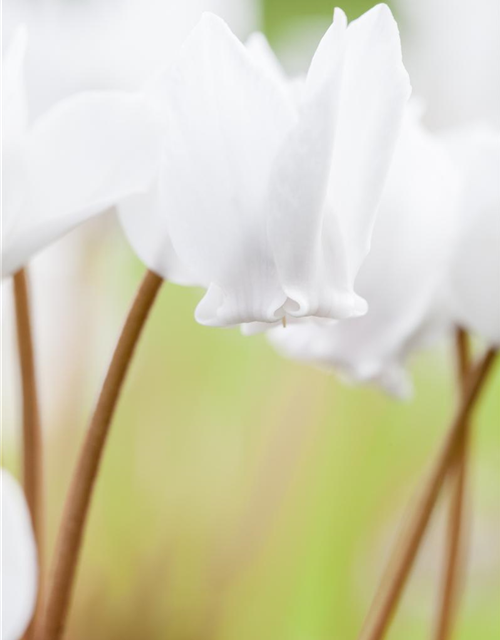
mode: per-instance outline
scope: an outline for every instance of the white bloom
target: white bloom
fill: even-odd
[[[458,220],[460,233],[449,272],[450,281],[448,285],[451,301],[451,315],[454,322],[479,335],[493,345],[500,347],[500,132],[485,128],[472,128],[447,134],[444,139],[459,169],[462,190]]]
[[[409,382],[404,372],[404,364],[409,352],[441,327],[443,281],[451,254],[458,188],[455,171],[444,146],[422,128],[414,109],[409,109],[395,155],[375,226],[371,251],[360,272],[355,286],[368,302],[369,310],[364,317],[333,323],[310,320],[270,332],[270,340],[282,353],[300,360],[339,370],[349,378],[359,382],[375,381],[392,393],[405,396],[409,390]]]
[[[0,470],[1,488],[2,538],[1,547],[1,576],[2,608],[1,633],[2,640],[20,640],[33,614],[36,598],[38,574],[35,543],[29,513],[22,490],[15,480],[5,470]]]
[[[37,251],[92,215],[101,212],[121,198],[148,189],[158,166],[159,143],[157,133],[157,123],[152,110],[139,95],[116,93],[85,93],[59,103],[34,122],[33,126],[28,127],[23,75],[23,61],[26,44],[26,31],[20,27],[3,59],[2,126],[4,133],[2,155],[2,198],[3,220],[2,247],[2,276],[16,271]]]
[[[295,317],[313,316],[343,318],[364,314],[366,303],[354,293],[353,286],[359,268],[368,252],[374,218],[411,86],[402,64],[398,29],[387,6],[379,5],[347,27],[346,16],[338,10],[312,61],[298,108],[276,74],[265,68],[231,33],[221,20],[207,14],[193,32],[172,67],[155,81],[149,93],[165,112],[166,130],[161,172],[155,193],[149,194],[150,207],[142,200],[122,209],[122,221],[132,244],[147,266],[167,278],[204,284],[209,288],[195,315],[202,324],[224,326],[256,321],[274,323],[285,315]]]
[[[164,65],[173,56],[205,10],[210,10],[223,16],[237,32],[246,35],[245,29],[255,27],[258,17],[258,2],[251,0],[82,0],[75,1],[61,0],[3,0],[2,16],[4,40],[9,41],[18,24],[27,24],[30,35],[30,45],[26,59],[27,95],[31,118],[41,115],[56,102],[75,93],[90,90],[118,90],[133,91],[140,90],[151,73]]]
[[[500,2],[496,0],[476,0],[472,3],[468,0],[396,0],[394,6],[401,21],[403,56],[411,78],[415,93],[425,98],[428,106],[426,121],[430,126],[438,128],[451,128],[481,121],[500,127],[500,7]]]

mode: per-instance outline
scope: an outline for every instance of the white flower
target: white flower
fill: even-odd
[[[35,542],[28,510],[22,490],[15,480],[4,470],[0,468],[2,523],[1,576],[2,608],[1,633],[2,640],[20,640],[32,617],[36,600],[38,574]]]
[[[401,22],[403,56],[411,78],[415,93],[424,98],[428,105],[426,123],[435,128],[449,128],[480,122],[484,122],[500,127],[500,14],[500,2],[496,0],[476,0],[472,3],[468,0],[395,0],[394,7]]]
[[[29,0],[2,0],[3,38],[8,42],[18,24],[27,24],[30,36],[30,45],[26,59],[27,93],[31,118],[41,115],[56,102],[78,92],[90,90],[116,90],[139,91],[151,73],[162,68],[177,50],[206,9],[221,14],[237,32],[246,35],[245,29],[254,27],[258,19],[258,2],[251,0],[80,0],[44,0],[40,2]]]
[[[460,182],[462,189],[458,219],[459,235],[449,273],[448,289],[451,303],[451,317],[454,322],[475,333],[496,347],[500,347],[500,132],[483,127],[458,130],[442,136],[460,172]]]
[[[2,198],[3,220],[2,249],[2,276],[15,272],[37,251],[89,217],[104,210],[121,198],[148,189],[158,167],[159,145],[156,120],[152,110],[145,102],[142,96],[122,93],[84,93],[59,103],[34,122],[33,126],[28,127],[23,75],[23,61],[26,44],[26,31],[20,27],[3,59],[2,126],[4,134],[2,156]]]
[[[285,316],[296,317],[313,316],[343,318],[364,314],[367,305],[353,291],[355,277],[368,251],[374,219],[410,88],[402,62],[397,27],[387,6],[379,5],[348,26],[344,13],[336,9],[334,21],[315,53],[298,108],[289,90],[238,41],[220,19],[207,14],[191,34],[174,65],[155,82],[149,92],[165,112],[166,130],[161,172],[156,191],[145,201],[134,202],[122,209],[122,220],[130,241],[148,267],[173,280],[204,284],[209,287],[195,314],[201,324],[224,326],[256,321],[272,323]]]
[[[392,393],[405,396],[411,389],[403,368],[408,354],[442,328],[441,302],[445,276],[453,246],[452,241],[458,189],[456,174],[445,147],[421,126],[415,108],[410,108],[407,114],[375,226],[371,251],[360,272],[355,285],[368,302],[369,310],[364,317],[333,323],[310,320],[306,323],[292,324],[285,329],[274,329],[269,335],[271,342],[283,353],[293,358],[338,370],[350,379],[359,382],[376,382]]]

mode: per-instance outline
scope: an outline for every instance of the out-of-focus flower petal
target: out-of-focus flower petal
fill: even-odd
[[[36,600],[38,573],[35,543],[28,509],[21,488],[17,483],[4,469],[0,470],[2,509],[2,546],[1,561],[2,605],[1,636],[3,640],[20,640],[32,616]]]
[[[282,352],[294,358],[337,370],[356,382],[375,382],[394,394],[406,395],[411,387],[403,368],[408,354],[441,328],[442,295],[446,271],[453,248],[453,228],[456,212],[458,187],[456,173],[445,148],[415,121],[415,114],[409,110],[397,148],[375,226],[371,251],[361,269],[355,286],[368,302],[369,310],[365,316],[328,324],[314,319],[270,332],[270,340]]]
[[[500,21],[500,3],[496,0],[475,0],[474,4],[468,0],[395,0],[393,7],[400,20],[402,35],[404,59],[416,92],[427,100],[428,106],[425,122],[434,129],[441,130],[481,122],[500,127]]]
[[[24,61],[27,43],[27,34],[25,26],[20,26],[14,33],[7,49],[2,59],[2,122],[4,123],[2,135],[2,144],[3,148],[10,146],[12,140],[17,140],[25,131],[27,124],[27,109],[24,79]]]
[[[14,223],[15,212],[19,206],[23,196],[22,171],[22,160],[19,147],[19,142],[24,136],[27,124],[27,110],[23,71],[27,37],[25,27],[19,27],[15,32],[2,59],[2,211],[2,232],[5,239]]]
[[[87,93],[69,99],[57,105],[37,121],[21,143],[22,165],[20,169],[23,194],[22,202],[12,215],[14,219],[4,240],[3,274],[11,273],[19,268],[37,251],[92,215],[99,213],[128,195],[146,190],[151,184],[159,168],[160,142],[155,112],[142,97],[118,93]]]
[[[262,70],[266,72],[279,83],[288,86],[289,80],[282,67],[277,57],[264,34],[260,32],[255,32],[250,35],[245,43],[246,48],[253,58],[256,63],[258,63]]]
[[[461,326],[477,334],[495,346],[500,346],[500,132],[486,128],[471,128],[446,134],[443,138],[460,172],[462,192],[459,220],[459,237],[449,273],[449,287],[452,319]]]
[[[39,117],[58,101],[81,91],[112,90],[139,91],[150,75],[169,63],[205,10],[210,10],[226,19],[236,33],[245,37],[259,22],[259,2],[255,0],[95,0],[44,0],[40,2],[29,0],[2,0],[3,36],[8,40],[17,24],[26,23],[30,36],[30,44],[26,62],[28,101],[31,117]]]
[[[192,273],[187,265],[182,262],[173,247],[168,229],[167,220],[162,204],[161,193],[161,186],[157,181],[147,192],[129,197],[120,203],[119,210],[119,217],[128,240],[139,258],[152,270],[163,277],[167,277],[177,284],[186,285],[208,286],[209,282],[205,281],[202,276],[197,276]]]

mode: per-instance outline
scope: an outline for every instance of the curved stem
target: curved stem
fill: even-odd
[[[452,630],[452,623],[457,610],[458,591],[460,584],[461,561],[463,546],[463,532],[464,504],[467,474],[467,457],[470,434],[470,421],[464,427],[455,455],[450,467],[450,476],[452,493],[448,518],[448,526],[445,565],[440,606],[436,631],[436,640],[448,640]],[[462,396],[466,393],[466,384],[468,372],[470,368],[470,347],[467,333],[459,327],[456,332],[456,346],[458,375],[457,380],[460,392]]]
[[[26,498],[31,517],[36,542],[39,568],[39,584],[43,573],[43,470],[42,437],[40,421],[31,318],[28,275],[26,269],[21,269],[13,275],[13,283],[18,348],[22,387],[23,443],[23,481]],[[26,634],[26,638],[31,637],[33,624]]]
[[[66,500],[59,532],[52,569],[50,586],[41,629],[37,629],[37,638],[45,640],[55,640],[62,637],[70,601],[75,574],[91,497],[114,411],[132,356],[144,325],[162,282],[161,278],[149,270],[143,280],[127,317],[116,347],[88,430],[79,457]]]
[[[433,467],[405,534],[396,552],[395,566],[390,580],[382,582],[382,592],[377,597],[358,640],[381,640],[387,630],[395,612],[418,551],[447,472],[475,404],[496,356],[496,350],[490,349],[468,377],[466,391]]]

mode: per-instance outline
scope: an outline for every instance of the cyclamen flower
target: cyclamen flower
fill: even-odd
[[[3,237],[2,242],[2,276],[15,272],[37,251],[94,214],[101,212],[125,196],[148,189],[158,165],[159,144],[154,113],[141,96],[122,93],[86,93],[68,99],[56,105],[28,127],[23,75],[23,61],[26,44],[26,30],[20,28],[3,59],[2,124],[3,129],[2,176]]]
[[[403,367],[410,352],[442,330],[444,313],[442,305],[446,274],[453,247],[453,231],[456,221],[458,183],[455,170],[444,145],[422,127],[415,109],[410,108],[406,116],[375,226],[371,251],[359,273],[356,285],[370,306],[366,316],[335,323],[315,320],[291,325],[284,329],[269,332],[270,341],[282,353],[293,358],[339,371],[350,380],[358,382],[375,382],[394,394],[401,396],[407,395],[412,387]]]
[[[4,470],[0,470],[1,484],[2,528],[1,576],[2,607],[1,634],[2,640],[20,640],[32,617],[36,600],[38,573],[35,543],[28,510],[22,490],[14,479]]]
[[[337,8],[332,25],[320,43],[310,67],[298,107],[284,84],[239,42],[220,19],[206,14],[188,39],[174,64],[150,86],[148,93],[165,115],[165,134],[161,171],[156,188],[144,199],[139,198],[121,207],[121,218],[132,246],[149,268],[176,282],[204,284],[209,289],[196,310],[196,320],[205,325],[224,326],[257,321],[273,323],[285,317],[313,316],[341,318],[363,315],[367,305],[354,291],[354,279],[369,249],[372,227],[411,86],[402,63],[397,26],[387,6],[379,5],[348,26],[345,14]]]
[[[152,72],[160,70],[178,49],[205,10],[211,10],[223,16],[240,33],[256,23],[259,12],[256,0],[192,0],[185,1],[171,0],[46,0],[39,2],[28,0],[2,0],[3,39],[9,41],[16,27],[26,23],[30,36],[30,45],[26,58],[26,76],[28,103],[31,117],[41,115],[56,102],[78,92],[92,90],[114,90],[139,91]]]
[[[459,234],[449,272],[448,292],[452,322],[480,336],[493,346],[500,347],[500,132],[482,126],[448,133],[442,137],[459,169],[462,192],[458,217]]]
[[[428,103],[426,123],[436,129],[465,126],[479,122],[485,122],[500,128],[500,23],[500,3],[496,0],[477,0],[472,4],[467,0],[395,0],[394,7],[401,19],[403,42],[403,55],[416,93],[424,97]]]

